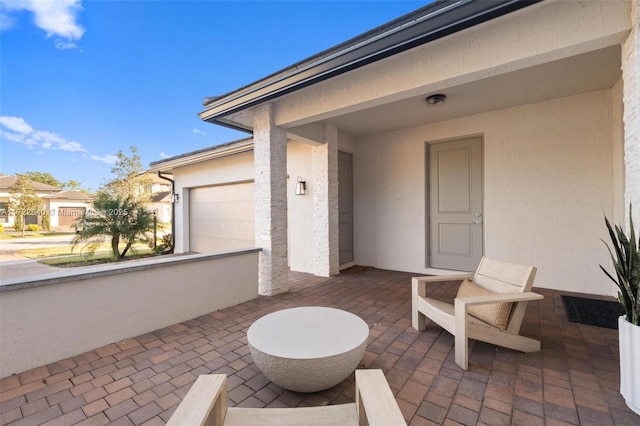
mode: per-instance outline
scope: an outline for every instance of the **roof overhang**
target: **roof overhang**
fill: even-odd
[[[222,96],[208,98],[205,110],[198,115],[205,121],[244,131],[252,131],[251,127],[236,120],[231,120],[224,118],[232,114],[237,114],[247,109],[385,58],[534,4],[542,0],[498,0],[484,1],[462,0],[446,0],[433,3],[330,49],[256,82]]]
[[[157,173],[155,172],[170,173],[174,169],[214,159],[215,159],[253,150],[253,138],[247,138],[228,143],[195,151],[155,162],[151,162],[148,172]]]

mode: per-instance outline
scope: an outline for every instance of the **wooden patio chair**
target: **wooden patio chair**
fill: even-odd
[[[520,265],[483,257],[475,274],[443,276],[416,277],[412,279],[412,326],[419,331],[425,331],[427,317],[455,336],[455,362],[466,371],[468,368],[468,338],[474,339],[524,352],[536,352],[540,350],[540,341],[519,334],[528,301],[543,299],[542,295],[530,291],[532,287],[536,272],[536,267]],[[426,297],[428,284],[454,280],[463,280],[453,305]]]
[[[379,426],[407,425],[389,386],[381,370],[356,370],[355,375],[356,379],[355,402],[344,404],[313,407],[291,408],[251,408],[227,407],[227,377],[223,374],[200,375],[167,423],[168,426],[191,426],[196,425],[219,426],[253,425],[268,426],[291,426],[295,425],[332,426],[364,425]]]

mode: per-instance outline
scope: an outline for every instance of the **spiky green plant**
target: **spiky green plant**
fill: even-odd
[[[600,266],[604,273],[619,287],[618,298],[620,302],[624,307],[626,314],[626,319],[633,324],[640,326],[640,296],[639,292],[640,286],[640,240],[636,240],[636,238],[632,216],[632,209],[630,205],[629,209],[630,227],[629,239],[620,226],[613,226],[605,216],[605,222],[612,242],[613,250],[607,245],[614,267],[617,279],[607,272],[604,267]]]

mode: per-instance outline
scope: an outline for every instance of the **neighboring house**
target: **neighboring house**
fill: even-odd
[[[353,263],[425,275],[474,270],[482,254],[538,267],[536,286],[574,292],[612,294],[614,290],[598,266],[610,264],[609,255],[601,240],[607,240],[604,216],[624,224],[631,202],[637,224],[640,217],[640,7],[637,1],[566,1],[516,2],[506,1],[438,1],[238,90],[205,100],[204,121],[253,132],[253,138],[152,163],[152,171],[173,172],[176,183],[176,252],[216,248],[212,241],[230,234],[235,244],[260,246],[259,284],[261,295],[287,291],[287,267],[324,276],[336,274],[340,268]],[[299,175],[306,183],[307,195],[292,195]]]
[[[147,209],[156,212],[158,221],[162,223],[169,223],[171,220],[171,183],[161,178],[155,173],[146,172],[150,181],[151,187],[151,202]]]
[[[45,205],[45,209],[50,213],[50,229],[53,231],[76,231],[75,227],[77,220],[83,217],[87,211],[92,209],[92,205],[93,197],[85,192],[73,190],[64,190],[44,197]]]
[[[10,187],[16,183],[18,177],[4,174],[0,174],[0,223],[5,227],[12,227],[15,222],[15,216],[14,216],[9,202],[12,195],[10,192]],[[39,198],[43,198],[60,191],[60,188],[50,185],[38,182],[32,182],[33,188]],[[39,212],[34,212],[35,214],[28,214],[25,218],[25,225],[34,224],[41,224],[41,215],[37,214]],[[43,201],[43,210],[45,207],[45,202]]]

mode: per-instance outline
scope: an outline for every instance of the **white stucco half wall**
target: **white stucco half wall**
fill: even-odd
[[[473,116],[358,139],[354,168],[355,184],[355,250],[357,263],[381,268],[426,273],[435,272],[427,268],[426,218],[427,214],[425,183],[427,178],[426,143],[481,134],[484,142],[484,251],[486,255],[518,263],[535,265],[539,268],[534,286],[597,294],[613,294],[613,288],[598,266],[611,263],[601,239],[607,238],[603,215],[611,217],[614,210],[614,189],[621,185],[614,183],[614,152],[621,156],[620,111],[612,107],[612,89],[595,92],[480,114]]]
[[[2,343],[0,354],[0,377],[4,377],[86,352],[102,346],[149,332],[253,299],[258,296],[257,277],[258,249],[214,254],[177,256],[91,267],[79,271],[68,271],[4,281],[0,287],[0,339]]]

